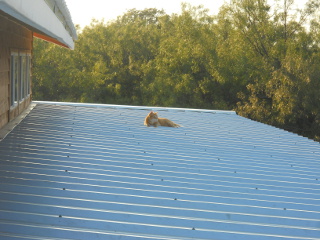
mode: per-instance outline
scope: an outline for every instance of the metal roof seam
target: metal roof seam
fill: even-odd
[[[143,126],[144,117],[152,107],[144,107],[63,103],[37,102],[35,107],[28,115],[0,144],[0,239],[7,236],[17,239],[50,239],[61,238],[82,240],[107,239],[119,240],[156,239],[199,239],[244,240],[317,239],[319,235],[320,213],[320,194],[319,145],[293,134],[243,118],[233,113],[177,109],[158,108],[163,116],[183,124],[183,128],[175,129],[162,127],[150,128]]]

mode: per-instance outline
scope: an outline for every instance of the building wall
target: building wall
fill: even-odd
[[[0,11],[0,128],[21,113],[29,104],[31,100],[31,94],[27,97],[20,101],[13,107],[11,107],[11,90],[10,75],[11,77],[10,69],[11,69],[10,65],[11,55],[12,52],[19,53],[21,52],[26,53],[31,53],[32,49],[33,34],[30,30],[16,22],[4,13]]]

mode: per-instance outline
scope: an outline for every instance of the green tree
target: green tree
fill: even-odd
[[[315,109],[311,106],[307,96],[311,93],[318,81],[310,77],[314,75],[310,70],[310,66],[314,66],[316,58],[312,57],[319,43],[314,42],[309,34],[303,26],[311,15],[319,8],[319,5],[309,1],[305,10],[293,15],[293,17],[289,18],[290,7],[294,1],[285,1],[281,12],[278,8],[274,14],[274,19],[271,19],[270,8],[265,1],[255,1],[247,0],[245,1],[236,1],[230,9],[233,17],[235,26],[239,29],[241,29],[241,33],[253,53],[264,62],[264,67],[270,74],[262,75],[253,83],[247,84],[248,94],[238,94],[243,99],[238,104],[237,110],[243,115],[257,120],[271,124],[293,131],[301,133],[303,130],[305,135],[317,138],[319,132],[312,133],[307,128],[314,128],[317,121],[317,115]],[[299,14],[300,18],[296,19]]]
[[[33,98],[41,100],[44,99],[54,101],[59,101],[63,99],[71,101],[75,99],[67,97],[70,96],[70,82],[72,79],[69,62],[73,60],[68,50],[43,41],[38,39],[34,40],[33,77]]]
[[[194,7],[188,4],[182,4],[182,13],[169,15],[156,9],[130,10],[115,20],[107,23],[94,20],[78,34],[75,51],[71,51],[36,39],[34,43],[33,72],[33,97],[38,100],[73,101],[141,105],[187,107],[217,109],[234,109],[241,115],[299,133],[320,140],[320,97],[319,93],[320,59],[320,32],[319,1],[309,0],[304,10],[293,10],[294,0],[278,0],[276,5],[269,7],[267,0],[234,0],[222,7],[217,15],[211,17],[203,6]]]

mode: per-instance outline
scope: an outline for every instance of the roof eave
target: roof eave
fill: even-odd
[[[45,1],[41,0],[26,1],[20,0],[0,0],[0,10],[4,12],[25,25],[29,28],[35,33],[34,36],[69,48],[74,50],[74,40],[76,39],[76,35],[72,36],[70,34],[63,25],[62,23],[48,6]]]

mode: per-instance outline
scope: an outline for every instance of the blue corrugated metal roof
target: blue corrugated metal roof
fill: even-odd
[[[0,239],[82,239],[86,240],[105,239],[218,239],[227,240],[320,239],[320,148],[318,143],[294,134],[238,116],[233,112],[158,108],[160,117],[166,117],[183,126],[182,128],[148,127],[143,125],[144,118],[152,108],[106,105],[61,104],[40,102],[27,116],[0,144]]]

